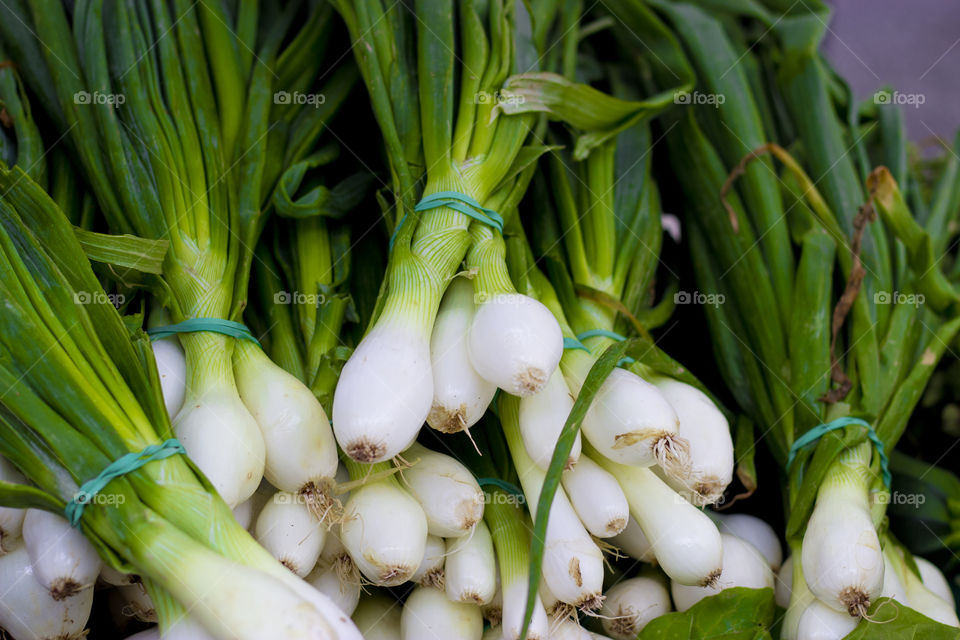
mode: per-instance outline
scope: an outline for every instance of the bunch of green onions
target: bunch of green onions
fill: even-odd
[[[131,331],[109,301],[93,273],[68,221],[42,189],[20,170],[1,169],[0,185],[5,195],[0,205],[4,300],[3,326],[3,393],[0,448],[32,484],[1,483],[3,505],[60,513],[78,498],[79,487],[123,455],[158,446],[172,435],[162,398],[148,338],[140,330]],[[238,525],[228,507],[209,482],[184,455],[154,461],[114,480],[79,512],[78,524],[105,562],[121,572],[137,572],[145,582],[165,633],[188,623],[186,612],[216,638],[261,638],[275,633],[280,623],[287,638],[360,638],[358,632],[330,601],[284,569]]]
[[[762,41],[759,54],[725,19],[736,13],[733,9],[656,2],[688,54],[699,91],[726,99],[671,114],[664,122],[671,166],[682,190],[692,257],[700,291],[725,298],[727,303],[705,308],[718,363],[733,396],[761,432],[767,448],[789,478],[786,533],[793,555],[793,593],[782,637],[809,638],[814,624],[826,624],[832,637],[844,636],[884,596],[896,596],[931,617],[955,626],[957,616],[923,608],[922,598],[889,587],[894,575],[909,583],[894,560],[896,545],[886,534],[883,517],[886,503],[880,453],[895,446],[931,372],[960,327],[955,315],[959,293],[939,267],[945,244],[938,240],[949,222],[954,185],[945,184],[930,204],[931,213],[923,223],[911,211],[902,122],[891,108],[872,106],[863,120],[847,89],[815,51],[823,29],[811,29],[809,7],[780,15],[755,2],[749,17],[770,28],[775,37]],[[814,428],[847,416],[858,420],[823,434],[807,447],[797,441]],[[753,439],[749,422],[744,422],[740,463],[751,476]],[[812,10],[825,17],[826,10],[818,4]],[[784,166],[779,173],[769,153]],[[836,610],[835,620],[820,614]]]
[[[3,8],[2,41],[59,134],[68,140],[111,232],[169,243],[161,268],[138,282],[152,294],[151,323],[207,322],[155,345],[176,435],[230,506],[240,504],[252,495],[264,476],[279,488],[309,497],[318,514],[325,512],[338,457],[326,414],[306,385],[270,361],[250,333],[242,329],[226,334],[206,329],[211,321],[239,321],[246,302],[253,251],[275,191],[298,179],[283,172],[302,170],[313,144],[356,80],[355,70],[341,64],[329,73],[317,44],[327,42],[335,17],[328,5],[293,3],[275,8],[245,2],[229,9],[215,2],[143,3],[126,4],[81,3],[69,14],[64,7],[30,2],[14,3]]]
[[[524,194],[538,157],[549,149],[533,130],[542,111],[585,132],[592,145],[607,138],[638,116],[635,105],[611,105],[600,92],[552,73],[536,73],[517,86],[506,81],[511,74],[559,66],[550,59],[567,48],[549,46],[574,37],[563,21],[577,18],[559,11],[559,2],[539,3],[533,15],[515,2],[419,2],[412,10],[377,2],[336,2],[354,40],[354,52],[383,135],[392,178],[389,228],[393,236],[387,272],[372,324],[341,372],[333,403],[334,431],[346,455],[362,463],[376,463],[393,457],[411,444],[425,421],[439,431],[451,433],[467,429],[478,421],[498,388],[517,396],[530,396],[544,388],[561,358],[562,336],[557,322],[541,303],[517,291],[506,268],[502,221]],[[440,302],[463,263],[473,284],[473,300],[465,287],[450,287],[446,312]]]

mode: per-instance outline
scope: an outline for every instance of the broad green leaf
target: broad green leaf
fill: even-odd
[[[853,632],[847,635],[844,640],[959,640],[960,630],[934,621],[914,610],[889,598],[879,598],[870,608],[867,616],[863,618]]]
[[[646,625],[638,636],[637,640],[683,640],[687,639],[758,640],[773,639],[770,630],[775,621],[776,608],[773,590],[769,588],[759,589],[737,587],[726,589],[715,595],[704,598],[685,612],[674,612],[656,618]]]

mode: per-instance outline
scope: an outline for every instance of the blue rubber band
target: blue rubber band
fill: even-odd
[[[818,439],[828,432],[840,429],[854,424],[867,428],[867,436],[874,445],[880,458],[881,467],[885,486],[890,490],[892,482],[892,477],[889,467],[889,461],[883,444],[870,424],[862,419],[846,416],[820,425],[809,430],[794,442],[788,455],[787,469],[790,468],[799,450]]]
[[[502,216],[494,210],[482,206],[479,202],[467,195],[454,191],[441,191],[426,196],[414,207],[415,211],[421,212],[444,206],[460,212],[475,220],[492,227],[502,233],[504,224]],[[389,248],[391,249],[400,230],[407,218],[407,214],[404,214],[395,228],[389,242]]]
[[[520,496],[524,496],[523,491],[514,485],[498,478],[486,477],[481,478],[477,478],[477,481],[480,486],[494,486],[514,495]]]
[[[216,318],[192,318],[179,323],[152,328],[146,331],[152,340],[162,339],[179,333],[210,332],[226,335],[238,339],[247,340],[259,345],[258,341],[244,324],[228,320]]]
[[[143,467],[147,463],[180,454],[186,454],[186,450],[178,440],[171,438],[160,444],[149,445],[140,452],[127,453],[106,467],[99,475],[83,484],[65,508],[65,516],[72,527],[78,527],[86,505],[92,502],[97,494],[103,490],[109,482]]]
[[[564,350],[582,350],[590,353],[590,350],[584,345],[576,338],[570,337],[563,337],[563,346]]]

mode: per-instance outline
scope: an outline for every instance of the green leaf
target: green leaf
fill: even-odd
[[[543,112],[583,132],[577,139],[574,151],[574,159],[579,160],[586,158],[592,150],[614,137],[622,131],[656,114],[673,104],[673,92],[663,92],[643,101],[630,101],[618,99],[584,84],[575,83],[560,75],[547,72],[536,72],[516,75],[509,78],[500,93],[497,110],[509,115],[533,112]]]
[[[114,235],[98,233],[74,227],[74,233],[84,252],[91,261],[109,264],[114,266],[157,275],[162,274],[163,262],[170,242],[165,239],[149,239],[127,234],[123,235]]]
[[[759,589],[738,587],[724,590],[717,594],[703,599],[686,611],[670,613],[654,619],[637,636],[638,640],[674,640],[682,638],[737,640],[759,640],[772,638],[770,630],[775,620],[776,608],[773,590],[769,588]]]
[[[363,199],[375,179],[369,172],[356,173],[344,179],[331,188],[324,185],[313,186],[300,196],[298,194],[307,171],[327,162],[323,150],[292,166],[281,176],[272,200],[278,216],[290,218],[302,218],[314,216],[323,216],[335,218],[342,218]]]
[[[0,481],[0,505],[13,508],[33,508],[42,509],[62,515],[63,509],[63,503],[51,494],[34,487],[25,485]]]
[[[870,608],[868,615],[862,619],[854,631],[846,636],[845,640],[957,640],[960,636],[960,632],[955,628],[936,622],[914,610],[888,598],[879,598]]]

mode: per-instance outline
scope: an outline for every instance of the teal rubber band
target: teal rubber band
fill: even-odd
[[[406,212],[401,218],[395,228],[389,240],[388,249],[392,250],[395,240],[403,224],[407,218]]]
[[[626,340],[626,337],[615,332],[602,329],[593,329],[577,335],[577,339],[581,341],[595,337],[605,337],[610,338],[619,342]]]
[[[467,195],[454,191],[442,191],[425,196],[415,207],[416,211],[424,211],[443,206],[449,207],[462,213],[501,232],[504,225],[504,220],[496,211],[482,206],[479,202]]]
[[[573,350],[582,350],[590,353],[590,350],[584,345],[576,338],[570,337],[563,337],[563,346],[564,350],[572,349]]]
[[[162,339],[180,333],[207,332],[217,333],[240,339],[251,341],[259,346],[259,342],[244,324],[228,320],[216,318],[192,318],[179,323],[152,328],[146,332],[152,340]]]
[[[477,481],[480,486],[494,486],[514,495],[520,496],[524,496],[522,490],[509,482],[497,478],[487,477],[477,478]]]
[[[867,422],[859,418],[846,416],[818,426],[809,430],[794,442],[788,455],[787,469],[790,468],[799,450],[818,439],[828,432],[840,429],[855,424],[866,428],[868,437],[875,447],[880,459],[884,483],[888,490],[892,487],[892,475],[889,469],[889,462],[883,442],[879,438],[871,425]]]
[[[166,458],[179,454],[186,454],[186,450],[178,440],[171,438],[160,444],[149,445],[140,452],[127,453],[106,467],[99,475],[83,484],[65,508],[65,516],[72,527],[78,527],[85,508],[112,480],[130,473],[142,467],[149,462]]]
[[[576,337],[580,341],[595,337],[606,337],[621,342],[627,339],[622,335],[612,331],[601,329],[594,329],[583,332]],[[617,364],[617,366],[622,366],[625,364],[631,364],[635,362],[635,359],[630,357],[623,357]],[[566,338],[565,340],[565,349],[566,347]],[[585,348],[588,352],[590,350]]]
[[[453,191],[440,191],[425,197],[413,208],[419,212],[425,211],[443,206],[449,207],[493,228],[502,233],[504,225],[504,221],[501,215],[494,210],[484,207],[474,199],[464,194]],[[393,245],[400,230],[407,218],[407,214],[403,214],[393,232],[389,241],[388,248],[392,250]]]

